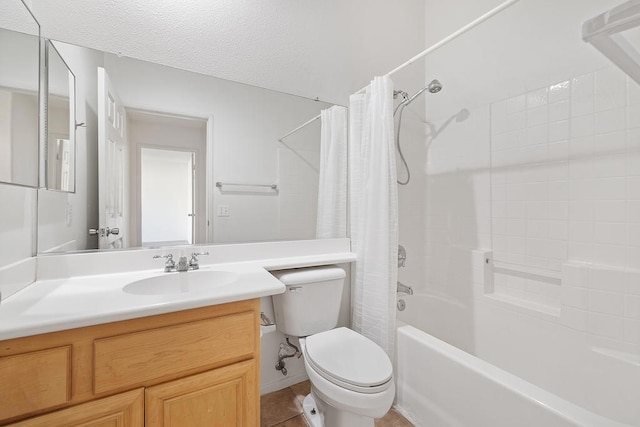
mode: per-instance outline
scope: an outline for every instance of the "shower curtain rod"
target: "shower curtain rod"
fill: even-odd
[[[413,57],[404,63],[387,73],[386,76],[390,77],[399,71],[412,64],[419,59],[420,59],[443,46],[463,34],[507,8],[520,0],[508,0],[503,3],[483,15],[482,15],[448,36]],[[365,86],[365,87],[357,91],[356,94],[361,93],[369,86]]]
[[[280,142],[283,142],[283,139],[293,134],[302,129],[308,125],[321,118],[321,115],[319,114],[296,128],[292,130],[277,140]]]

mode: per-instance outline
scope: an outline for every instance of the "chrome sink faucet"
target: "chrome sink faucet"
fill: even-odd
[[[167,272],[176,271],[181,272],[185,272],[189,270],[195,270],[199,269],[199,264],[197,256],[206,255],[210,254],[207,252],[195,252],[191,254],[191,257],[188,262],[186,256],[179,257],[177,264],[173,258],[173,254],[161,255],[156,255],[153,257],[154,259],[161,258],[166,258],[167,260],[165,263],[164,271]]]
[[[178,260],[177,265],[173,258],[173,254],[161,255],[156,255],[152,258],[166,258],[167,260],[164,264],[164,270],[166,274],[172,271],[178,271],[182,272],[192,270],[196,270],[200,268],[197,257],[201,255],[209,255],[209,252],[194,252],[191,254],[191,258],[188,262],[186,256],[181,256]]]

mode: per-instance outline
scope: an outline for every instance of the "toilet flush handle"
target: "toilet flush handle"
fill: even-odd
[[[291,286],[286,289],[290,292],[298,293],[302,293],[303,291],[303,287],[301,286]]]

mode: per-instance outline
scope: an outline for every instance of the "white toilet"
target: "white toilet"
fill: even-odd
[[[392,405],[395,393],[392,364],[385,352],[371,340],[347,328],[342,327],[334,329],[337,324],[345,276],[344,270],[336,266],[326,266],[281,271],[272,273],[287,287],[285,293],[273,297],[276,328],[286,335],[300,337],[300,344],[306,370],[311,383],[311,394],[306,397],[303,404],[305,417],[312,427],[368,427],[374,425],[374,419],[384,416]]]

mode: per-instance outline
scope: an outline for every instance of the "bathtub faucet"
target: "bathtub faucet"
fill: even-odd
[[[405,285],[398,281],[397,284],[397,293],[403,293],[409,295],[413,295],[413,290],[411,286],[409,286]]]

